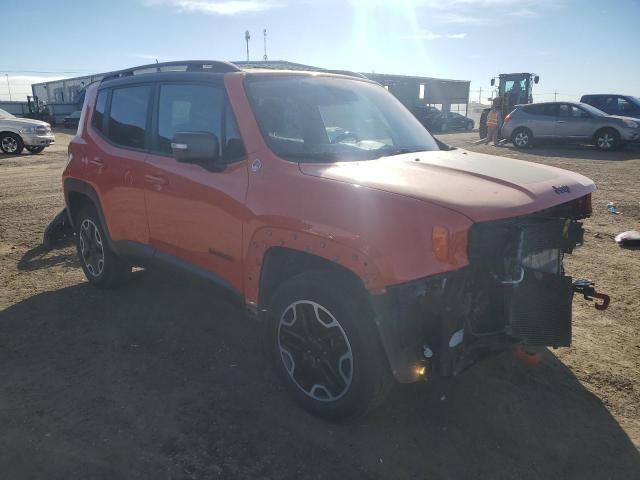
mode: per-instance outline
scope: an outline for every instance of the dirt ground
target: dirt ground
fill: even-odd
[[[469,370],[451,384],[443,401],[441,386],[423,383],[399,388],[383,407],[361,420],[344,424],[329,424],[308,415],[290,402],[264,358],[259,326],[244,318],[241,308],[204,282],[153,271],[140,271],[126,289],[104,292],[87,285],[70,245],[45,254],[40,246],[43,229],[63,204],[60,176],[70,135],[57,132],[57,144],[40,155],[0,156],[0,477],[10,479],[197,479],[208,478],[271,479],[640,479],[640,303],[640,251],[618,249],[612,238],[621,231],[640,228],[640,147],[603,155],[585,147],[543,147],[525,151],[472,145],[476,133],[442,135],[442,139],[452,145],[572,169],[594,179],[600,189],[594,197],[594,216],[586,222],[587,244],[567,260],[567,269],[573,276],[595,279],[599,288],[613,297],[610,309],[600,313],[582,299],[574,299],[574,346],[545,353],[542,365],[525,367],[508,352]],[[606,201],[614,201],[623,215],[613,216],[605,208]]]

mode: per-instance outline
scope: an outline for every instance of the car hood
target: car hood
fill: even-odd
[[[0,124],[7,126],[13,126],[17,128],[28,126],[49,125],[47,122],[42,121],[33,119],[21,118],[14,118],[0,119]]]
[[[595,184],[587,177],[561,169],[535,163],[455,149],[450,151],[435,151],[406,154],[359,162],[343,162],[331,164],[300,164],[300,170],[304,174],[376,189],[422,200],[454,210],[477,222],[524,215],[578,198],[596,190]]]
[[[614,115],[609,115],[606,117],[622,120],[629,120],[633,121],[638,122],[639,118],[637,117],[624,116]]]

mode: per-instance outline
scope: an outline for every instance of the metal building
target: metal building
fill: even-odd
[[[428,105],[436,105],[441,106],[442,111],[450,111],[452,105],[465,105],[465,113],[469,98],[470,81],[440,79],[425,77],[390,74],[362,73],[357,75],[364,76],[381,84],[399,99],[403,104],[409,108]],[[91,83],[118,73],[115,71],[54,81],[32,84],[32,94],[51,106],[54,112],[63,111],[67,112],[71,109],[79,109],[74,104],[78,101],[80,92]],[[233,63],[242,68],[273,68],[295,70],[329,71],[337,73],[355,74],[351,72],[326,69],[287,61],[238,61]],[[169,62],[165,64],[152,64],[139,67],[139,71],[171,70],[171,63],[181,62]]]

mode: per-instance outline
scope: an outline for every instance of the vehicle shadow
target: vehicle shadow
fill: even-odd
[[[53,253],[57,250],[63,249],[74,244],[73,238],[65,238],[57,242],[55,246],[55,250],[47,251],[43,245],[39,245],[29,250],[22,256],[17,265],[18,271],[32,271],[59,265],[67,267],[79,266],[75,250],[67,250],[63,252]]]
[[[622,149],[609,152],[600,151],[589,145],[575,145],[558,143],[534,145],[530,148],[520,150],[516,148],[511,144],[507,143],[502,148],[511,150],[533,156],[568,158],[574,160],[622,161],[638,160],[640,153],[640,148],[636,145],[629,145]]]
[[[385,405],[362,419],[345,423],[328,423],[308,415],[289,400],[265,357],[264,326],[245,318],[239,305],[198,280],[145,271],[124,289],[102,292],[85,283],[33,296],[0,312],[0,389],[1,409],[0,463],[7,478],[267,478],[538,479],[639,478],[640,454],[600,400],[590,393],[554,355],[546,352],[543,364],[528,368],[506,353],[472,369],[455,380],[445,392],[438,385],[416,384],[398,389]]]

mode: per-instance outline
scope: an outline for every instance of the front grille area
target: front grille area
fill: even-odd
[[[472,227],[469,237],[469,253],[470,266],[477,278],[485,278],[477,283],[489,298],[485,303],[494,307],[475,317],[471,323],[477,331],[497,331],[501,328],[510,337],[527,345],[538,346],[569,346],[571,339],[572,289],[572,278],[564,275],[563,256],[582,243],[583,229],[579,221],[581,214],[578,210],[571,211],[571,205],[565,204],[554,209],[526,216],[503,220],[479,223]],[[502,316],[501,322],[497,320],[496,316]]]

